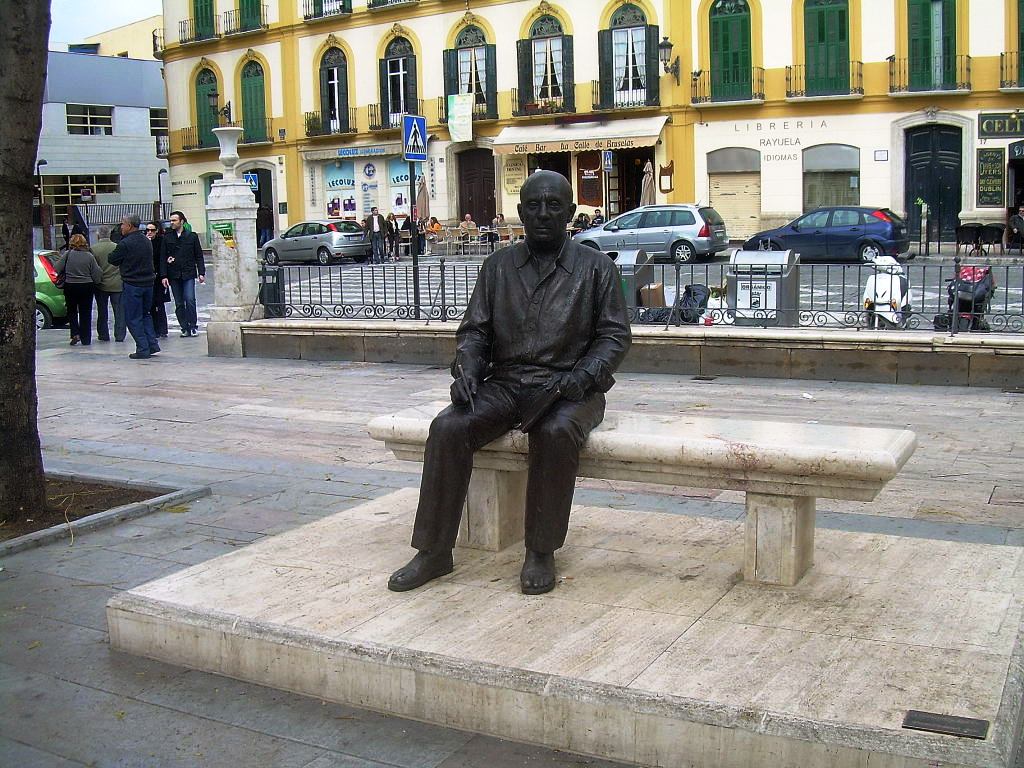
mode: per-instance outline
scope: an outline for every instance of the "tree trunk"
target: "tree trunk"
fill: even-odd
[[[18,520],[45,506],[45,489],[37,419],[37,394],[35,380],[34,261],[32,257],[32,213],[33,175],[41,123],[41,109],[45,79],[50,18],[50,0],[0,1],[0,393],[0,442],[0,520]]]

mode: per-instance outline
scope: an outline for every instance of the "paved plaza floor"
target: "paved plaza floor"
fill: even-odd
[[[94,344],[91,349],[67,348],[65,331],[42,332],[39,355],[40,427],[48,468],[116,479],[211,486],[212,496],[124,524],[0,559],[0,766],[235,766],[481,768],[612,766],[606,762],[517,744],[327,703],[113,652],[109,648],[104,607],[111,595],[270,536],[417,484],[419,466],[396,461],[364,429],[371,417],[447,396],[448,371],[435,367],[264,360],[224,360],[205,357],[205,339],[168,339],[158,359],[131,362],[124,344]],[[609,409],[644,413],[731,416],[912,428],[921,445],[903,472],[872,504],[819,500],[819,526],[842,531],[872,532],[956,542],[1024,546],[1024,396],[995,390],[787,381],[623,375],[609,397]],[[637,509],[725,520],[742,518],[742,494],[581,480],[576,502],[621,510]]]

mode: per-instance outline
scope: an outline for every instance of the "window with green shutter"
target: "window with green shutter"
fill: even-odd
[[[599,73],[599,108],[605,109],[655,105],[659,103],[660,67],[657,56],[658,30],[657,25],[648,25],[644,12],[637,5],[626,3],[616,10],[611,17],[609,29],[598,32]]]
[[[956,0],[908,0],[908,38],[910,90],[934,90],[953,89],[957,86],[956,69]]]
[[[751,50],[751,27],[749,6],[745,0],[715,0],[710,10],[710,61],[711,101],[738,101],[749,100],[752,94],[751,81],[752,73]]]
[[[454,48],[443,52],[444,95],[471,94],[474,98],[473,117],[497,117],[496,64],[495,45],[487,44],[484,32],[474,24],[463,28],[457,35]]]
[[[269,134],[266,118],[264,72],[262,65],[257,60],[251,60],[244,65],[241,75],[241,87],[243,142],[247,143],[268,141]]]
[[[806,0],[804,10],[805,66],[805,91],[808,96],[843,94],[850,92],[850,72],[847,0]]]
[[[544,111],[575,111],[575,90],[573,40],[572,36],[563,34],[562,24],[554,16],[544,15],[537,19],[531,27],[529,39],[516,41],[519,69],[519,112]]]
[[[203,147],[211,147],[217,144],[215,136],[212,132],[217,126],[218,117],[214,109],[210,105],[210,94],[217,92],[217,77],[211,69],[203,68],[196,77],[195,90],[195,102],[198,146]]]
[[[343,51],[335,46],[325,52],[321,59],[319,73],[320,85],[321,129],[324,134],[349,132],[349,122],[347,60]]]
[[[405,37],[396,37],[388,45],[385,51],[385,58],[380,60],[380,104],[383,127],[400,127],[403,114],[415,114],[417,107],[416,63],[413,47]]]
[[[192,0],[195,39],[201,40],[210,38],[214,36],[214,9],[213,0]]]
[[[258,29],[262,26],[261,9],[262,11],[262,0],[239,0],[239,7],[240,27],[242,31],[246,31]]]

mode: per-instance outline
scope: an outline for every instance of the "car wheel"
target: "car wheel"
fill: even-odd
[[[273,266],[279,264],[279,257],[277,252],[273,248],[269,248],[265,250],[264,256],[264,260],[267,265]]]
[[[693,246],[686,241],[677,241],[672,247],[670,251],[673,261],[677,260],[681,263],[690,263],[694,261],[696,255]]]
[[[589,241],[584,241],[580,243],[583,246],[591,248],[600,251],[601,249],[596,242],[587,240]]]
[[[316,254],[316,258],[317,262],[321,265],[329,265],[331,260],[331,253],[329,249],[323,247],[318,250]]]
[[[865,242],[860,247],[858,252],[861,263],[871,263],[881,254],[881,250],[877,244],[872,242]]]
[[[53,318],[51,313],[42,303],[37,303],[35,310],[35,323],[36,331],[53,327]]]

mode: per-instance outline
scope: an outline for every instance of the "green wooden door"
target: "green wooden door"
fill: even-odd
[[[193,14],[194,32],[196,39],[207,39],[214,36],[214,8],[213,4],[214,0],[193,0]]]
[[[239,0],[239,11],[241,27],[242,31],[257,29],[262,26],[261,11],[261,5],[260,0]]]
[[[716,0],[710,11],[711,94],[712,101],[750,100],[751,96],[751,55],[750,10],[745,0]]]
[[[197,139],[200,147],[209,147],[216,146],[217,142],[212,130],[217,127],[217,116],[214,110],[210,108],[209,95],[217,91],[217,77],[211,69],[204,69],[197,75],[195,87],[195,103],[197,123]]]
[[[909,90],[938,90],[955,88],[957,84],[956,69],[956,19],[955,0],[908,0]]]
[[[850,73],[847,0],[809,0],[805,5],[805,92],[809,96],[843,94],[850,92]]]
[[[268,141],[268,134],[265,106],[264,70],[258,61],[250,61],[243,67],[241,81],[243,143]]]

